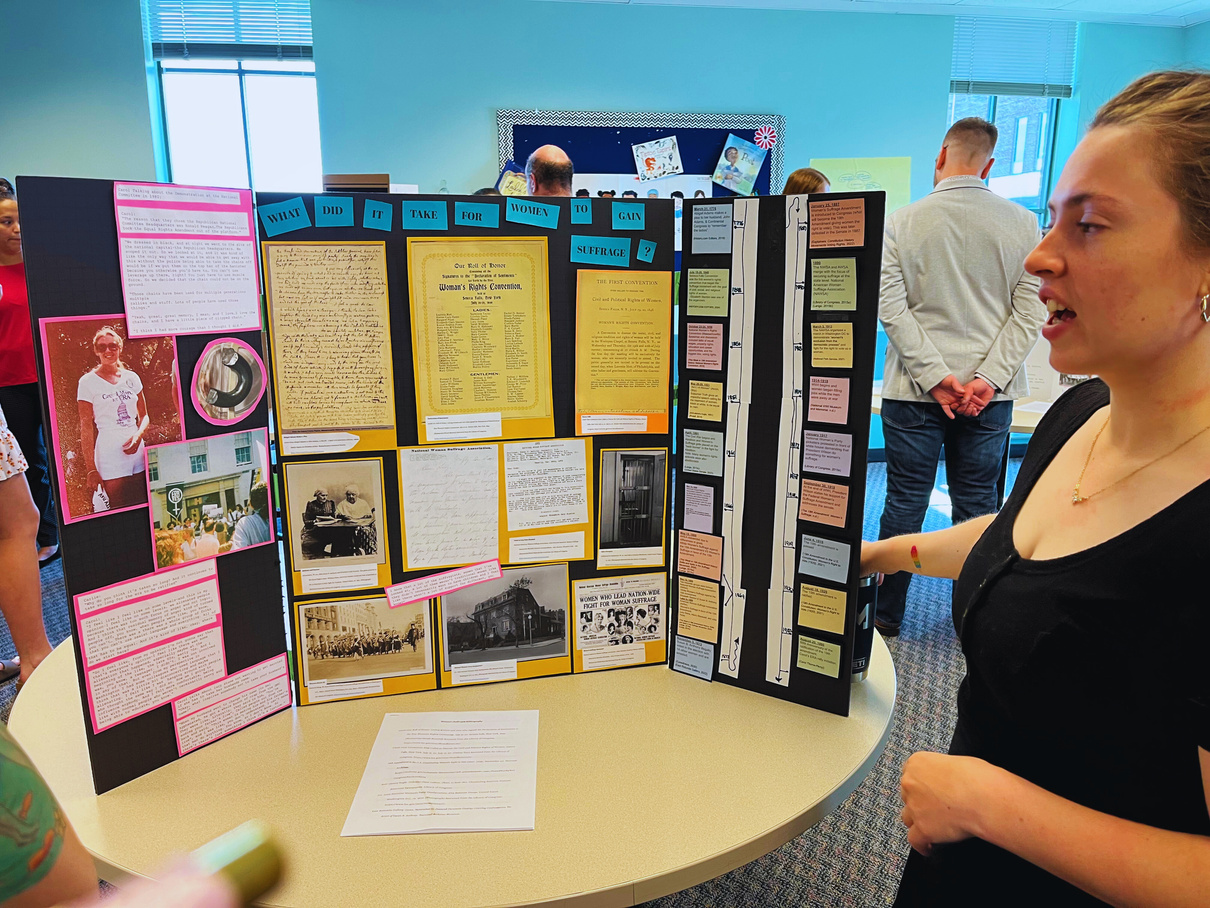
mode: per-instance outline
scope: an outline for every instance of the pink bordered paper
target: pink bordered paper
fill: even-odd
[[[123,295],[131,337],[170,334],[208,334],[262,329],[259,285],[256,257],[256,233],[251,190],[149,183],[114,182],[114,202]]]
[[[208,343],[195,365],[190,390],[191,400],[199,416],[208,423],[218,426],[228,426],[238,424],[250,415],[264,395],[268,384],[267,371],[263,360],[254,348],[237,338],[225,337]],[[206,405],[199,396],[199,384],[202,366],[206,362],[211,351],[225,345],[232,345],[245,352],[259,371],[260,386],[249,405],[243,409],[239,415],[232,419],[225,420],[210,416],[207,412]]]
[[[292,705],[292,696],[286,657],[283,653],[178,697],[171,702],[178,753],[182,756],[237,731]]]

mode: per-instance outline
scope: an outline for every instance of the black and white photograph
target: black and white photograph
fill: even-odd
[[[576,581],[574,585],[574,607],[578,619],[576,645],[581,650],[595,647],[659,641],[665,639],[665,626],[662,619],[663,604],[666,598],[666,577],[662,573],[646,574]]]
[[[294,567],[297,571],[312,567],[385,563],[382,463],[381,459],[359,459],[355,460],[296,463],[286,464],[284,469],[290,541]]]
[[[503,569],[503,577],[456,591],[440,598],[440,619],[443,623],[444,660],[447,671],[453,665],[515,659],[521,661],[567,656],[569,601],[568,569],[566,563]]]
[[[391,609],[385,596],[322,602],[299,606],[299,625],[305,636],[304,683],[309,687],[315,682],[343,682],[428,673],[432,673],[431,648],[428,633],[428,607],[427,600]]]
[[[667,449],[637,449],[629,450],[607,449],[601,452],[600,481],[600,520],[597,564],[599,568],[642,566],[660,566],[664,565],[663,524],[665,501]]]

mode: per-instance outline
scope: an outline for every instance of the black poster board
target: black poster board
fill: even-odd
[[[405,571],[401,518],[402,508],[396,449],[419,446],[409,278],[408,238],[468,237],[485,240],[518,237],[544,237],[548,248],[549,318],[554,439],[577,438],[575,391],[577,279],[579,270],[610,270],[608,265],[571,261],[574,237],[630,240],[630,252],[623,270],[634,272],[672,272],[674,268],[673,229],[674,207],[670,201],[642,201],[645,216],[642,229],[616,229],[610,200],[592,199],[590,214],[579,213],[573,218],[571,198],[541,198],[533,201],[558,208],[557,226],[549,227],[513,220],[507,207],[515,201],[502,197],[415,196],[372,193],[309,195],[257,193],[262,250],[266,243],[385,243],[395,406],[395,447],[319,455],[281,455],[284,470],[298,464],[378,458],[383,462],[385,531],[390,583],[354,590],[304,593],[287,581],[288,608],[298,646],[305,647],[309,631],[300,610],[335,597],[382,597],[386,586],[438,573],[443,569]],[[671,432],[656,434],[607,434],[591,436],[593,530],[587,542],[592,554],[600,552],[601,452],[614,449],[667,449],[663,464],[671,466]],[[598,568],[595,558],[567,561],[569,582],[650,573],[666,574],[670,552],[667,515],[670,471],[665,468],[659,491],[664,500],[659,521],[665,558],[657,567]],[[444,230],[408,228],[403,206],[416,204],[443,212]],[[491,206],[499,210],[492,227],[458,224],[456,205]],[[430,635],[441,687],[450,682],[443,660],[444,628],[435,608],[428,613],[438,633]],[[264,213],[284,204],[285,210],[305,212],[289,230],[269,234]],[[350,208],[343,219],[347,226],[317,226],[317,212],[326,204]],[[285,553],[288,579],[303,567],[286,538]],[[389,231],[370,227],[367,211],[380,210],[391,225]],[[320,702],[305,689],[305,674],[299,671],[297,695],[301,704]],[[567,616],[569,657],[576,634],[573,600]],[[401,684],[348,697],[426,688]],[[643,242],[650,253],[649,261],[638,253]],[[344,699],[329,689],[323,699]],[[460,442],[432,442],[433,448]],[[288,450],[282,443],[279,420],[279,451]],[[659,662],[665,660],[666,647],[661,646]],[[670,380],[668,410],[672,409]],[[517,678],[528,677],[521,668]]]
[[[679,559],[673,570],[672,665],[683,671],[846,716],[848,712],[862,531],[885,194],[874,192],[686,202],[679,307],[677,455],[674,528],[683,542],[689,506],[690,543],[716,545],[723,550],[721,577]],[[691,418],[694,382],[722,384],[726,403],[718,420]],[[716,330],[721,325],[722,353],[716,364],[688,354],[695,333]],[[844,352],[835,348],[836,332],[851,332],[851,365],[813,365],[813,330],[824,364]],[[726,305],[702,301],[703,270],[726,282]],[[842,302],[844,281],[828,265],[851,258],[855,284],[851,305]],[[718,599],[717,629],[701,618],[711,596]],[[810,494],[814,519],[801,519],[800,495]],[[804,583],[820,605],[799,611]],[[836,380],[844,380],[847,402],[836,401]],[[729,229],[703,229],[710,215]],[[812,289],[828,283],[830,302]],[[811,565],[802,564],[804,545],[814,554]],[[816,669],[799,667],[800,652]],[[854,199],[862,212],[856,224]]]
[[[57,375],[49,368],[38,331],[43,319],[94,319],[124,313],[113,181],[33,177],[18,178],[28,292],[47,427],[54,418],[46,388],[56,389],[64,426],[69,424],[76,407],[75,383],[82,371]],[[164,702],[97,732],[86,681],[75,597],[155,573],[157,561],[149,504],[66,522],[60,489],[76,485],[79,447],[61,437],[59,450],[50,450],[60,523],[63,569],[85,717],[85,729],[96,790],[99,794],[173,761],[192,748],[178,740],[172,703]],[[280,658],[284,670],[286,645],[280,598],[280,564],[277,545],[267,544],[220,554],[214,561],[222,610],[221,639],[227,677]],[[238,432],[266,437],[268,418],[267,394],[234,425],[215,425],[199,417],[190,399],[189,386],[206,345],[225,337],[234,337],[264,357],[260,331],[176,337],[174,361],[163,364],[181,394],[182,442],[199,444]],[[133,691],[146,680],[131,672],[121,679],[122,687]],[[109,323],[103,319],[87,324],[84,352],[93,326]],[[128,340],[124,357],[137,346]],[[266,444],[264,469],[267,479],[268,453]],[[150,374],[142,384],[151,387]]]

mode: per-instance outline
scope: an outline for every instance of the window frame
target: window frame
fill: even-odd
[[[244,58],[224,58],[224,60],[234,59],[235,67],[211,65],[172,66],[176,58],[160,58],[155,61],[158,93],[160,127],[163,138],[163,155],[167,182],[174,182],[172,153],[164,86],[164,73],[236,75],[238,81],[245,164],[249,187],[255,192],[255,179],[252,162],[249,130],[247,93],[244,76],[251,75],[262,75],[316,78],[314,63],[310,60],[263,60],[257,57]],[[257,62],[294,63],[300,64],[298,69],[259,67]],[[188,62],[181,58],[179,62]]]

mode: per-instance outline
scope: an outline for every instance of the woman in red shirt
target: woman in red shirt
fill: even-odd
[[[0,184],[0,404],[29,464],[27,476],[32,496],[40,514],[37,542],[40,562],[45,563],[58,556],[59,539],[51,481],[48,467],[24,269],[17,201],[6,181]]]

